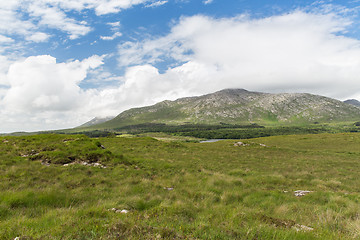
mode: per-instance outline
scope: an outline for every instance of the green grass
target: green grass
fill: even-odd
[[[360,235],[360,186],[357,181],[360,168],[360,133],[331,134],[276,136],[245,140],[246,146],[233,146],[238,140],[227,140],[214,143],[197,143],[182,141],[159,141],[149,137],[115,137],[91,139],[81,135],[43,135],[0,138],[0,239],[71,239],[358,239]],[[313,192],[301,197],[294,197],[294,190],[309,190]],[[312,227],[314,231],[298,231],[294,228],[297,224]],[[81,165],[85,162],[100,162],[105,168]],[[111,208],[130,210],[127,214],[117,213]],[[45,159],[51,160],[49,166],[41,164]],[[70,157],[73,164],[62,166]],[[94,153],[95,157],[89,157],[89,153]]]

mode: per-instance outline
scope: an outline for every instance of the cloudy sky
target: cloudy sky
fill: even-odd
[[[227,88],[243,88],[254,91],[275,92],[308,92],[344,100],[350,98],[360,99],[360,0],[315,1],[299,0],[9,0],[0,2],[0,132],[48,130],[75,127],[97,116],[114,116],[129,108],[148,105],[167,99],[173,100],[180,97],[204,94]]]

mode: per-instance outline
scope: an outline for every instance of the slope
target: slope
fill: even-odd
[[[305,93],[286,93],[274,94],[248,91],[243,89],[226,89],[217,92],[201,96],[195,97],[182,98],[174,101],[164,101],[151,106],[139,108],[134,108],[123,112],[113,119],[104,123],[92,126],[92,128],[101,129],[110,129],[130,125],[145,123],[155,123],[178,124],[190,123],[195,124],[217,124],[221,123],[236,124],[258,123],[261,124],[305,124],[317,122],[339,122],[360,120],[360,109],[352,105],[347,104],[337,100],[322,96]]]

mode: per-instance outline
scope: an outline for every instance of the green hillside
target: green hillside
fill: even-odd
[[[358,121],[360,118],[360,109],[352,105],[333,99],[321,96],[303,93],[288,93],[274,94],[255,92],[250,92],[243,89],[226,89],[221,91],[197,97],[184,98],[173,101],[164,101],[152,106],[131,109],[123,112],[113,119],[104,123],[91,126],[87,129],[112,129],[130,125],[149,123],[163,123],[172,125],[187,124],[217,124],[221,123],[230,124],[244,124],[255,123],[263,125],[294,124],[329,123],[339,122]]]

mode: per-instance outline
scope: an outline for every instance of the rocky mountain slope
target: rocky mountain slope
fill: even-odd
[[[327,122],[335,122],[360,120],[360,109],[352,105],[337,100],[322,96],[305,93],[285,93],[275,94],[256,92],[252,92],[242,89],[227,89],[201,96],[195,97],[182,98],[174,101],[164,101],[151,106],[139,108],[134,108],[123,112],[113,119],[101,124],[95,126],[99,128],[114,128],[128,125],[144,123],[163,123],[172,124],[195,123],[213,124],[226,123],[232,124],[237,123],[258,123],[262,124],[291,123],[295,124],[302,123]]]
[[[349,104],[359,107],[360,107],[360,102],[358,100],[354,99],[350,99],[343,102]]]
[[[115,117],[112,116],[108,117],[96,117],[89,121],[79,126],[80,127],[87,127],[103,123],[108,121],[114,118]]]

